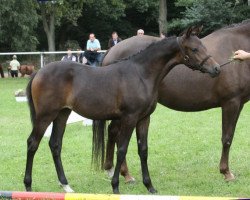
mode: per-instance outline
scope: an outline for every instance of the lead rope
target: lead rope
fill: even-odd
[[[227,65],[234,61],[235,60],[231,60],[229,61],[228,61],[220,65],[220,67]]]

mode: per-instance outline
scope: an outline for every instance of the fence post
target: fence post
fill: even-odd
[[[41,68],[43,68],[44,60],[44,55],[42,51],[40,54],[40,60]]]

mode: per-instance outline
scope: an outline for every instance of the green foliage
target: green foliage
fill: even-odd
[[[45,7],[45,15],[48,22],[53,14],[55,17],[55,24],[58,26],[60,26],[63,19],[70,23],[76,26],[77,24],[77,20],[81,15],[83,4],[86,1],[84,0],[72,0],[74,1],[66,0],[56,0],[54,1],[50,1],[37,3],[39,8],[44,7]]]
[[[176,0],[175,5],[178,6],[192,6],[192,4],[195,3],[193,2],[197,0]]]
[[[152,8],[156,8],[157,6],[157,9],[159,5],[159,1],[157,0],[158,1],[146,0],[125,0],[126,4],[127,9],[128,8],[131,8],[135,9],[141,13],[145,12]]]
[[[182,30],[191,25],[202,24],[204,25],[204,34],[208,34],[214,30],[226,25],[229,24],[232,18],[233,14],[232,3],[229,2],[225,0],[196,0],[191,7],[187,7],[186,11],[182,13],[183,17],[179,19],[175,19],[170,23],[169,24],[168,29],[171,31],[176,29],[179,30],[177,31]]]
[[[36,49],[38,42],[35,31],[38,21],[38,17],[36,11],[36,5],[33,0],[18,1],[16,0],[2,0],[0,6],[0,42],[2,51],[32,51]]]
[[[59,50],[65,51],[67,48],[71,48],[73,50],[79,49],[80,47],[78,41],[74,40],[67,40],[65,44],[59,47]]]
[[[125,5],[123,1],[124,0],[92,0],[85,2],[85,6],[87,6],[94,11],[97,16],[103,16],[107,18],[108,19],[114,19],[116,20],[121,17],[124,16]]]

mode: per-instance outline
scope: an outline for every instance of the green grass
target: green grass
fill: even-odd
[[[177,112],[158,105],[156,110],[152,116],[149,135],[149,166],[152,182],[160,195],[231,196],[238,196],[245,197],[250,196],[250,173],[249,169],[250,163],[249,145],[250,147],[249,129],[250,105],[246,104],[241,114],[237,127],[233,144],[231,149],[230,160],[230,166],[236,177],[235,181],[228,183],[224,181],[223,177],[219,172],[219,163],[221,151],[221,109],[213,109],[205,112],[191,113]],[[0,191],[9,190],[13,190],[24,191],[23,179],[26,159],[26,142],[31,130],[31,125],[27,103],[19,103],[15,101],[14,94],[16,90],[25,88],[29,79],[9,79],[0,79],[0,176]],[[76,192],[87,193],[112,193],[110,181],[106,176],[105,172],[99,171],[95,171],[91,166],[91,154],[92,138],[91,127],[85,127],[79,122],[67,126],[63,144],[62,158],[66,175],[71,186]],[[47,138],[43,138],[34,160],[33,177],[33,191],[64,192],[59,186],[49,147]],[[133,134],[128,152],[128,160],[130,171],[137,180],[135,184],[125,184],[122,177],[120,180],[120,190],[122,194],[148,194],[148,193],[142,182],[139,160],[137,153],[135,134]]]

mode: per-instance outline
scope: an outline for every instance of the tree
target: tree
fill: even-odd
[[[62,20],[65,20],[70,23],[74,25],[77,25],[77,20],[81,15],[84,0],[72,0],[74,1],[66,0],[55,0],[53,1],[41,1],[38,3],[40,10],[40,12],[43,23],[44,30],[46,34],[48,43],[48,47],[49,51],[55,51],[55,25],[60,26]]]
[[[167,31],[165,28],[165,27],[167,24],[167,0],[159,0],[159,21],[158,19],[159,27],[159,32],[160,34]]]
[[[213,0],[197,0],[193,2],[192,6],[186,8],[186,11],[182,13],[183,18],[179,19],[175,19],[170,22],[168,28],[173,31],[174,29],[177,33],[182,31],[187,27],[191,25],[195,25],[200,24],[204,25],[204,29],[203,34],[207,34],[213,31],[214,30],[226,25],[229,24],[230,21],[233,15],[232,3],[225,0],[219,0],[221,1]]]
[[[0,6],[0,42],[1,50],[6,51],[32,51],[36,49],[38,42],[35,31],[38,23],[38,17],[36,11],[36,3],[32,0],[21,1],[11,0],[2,0]]]

